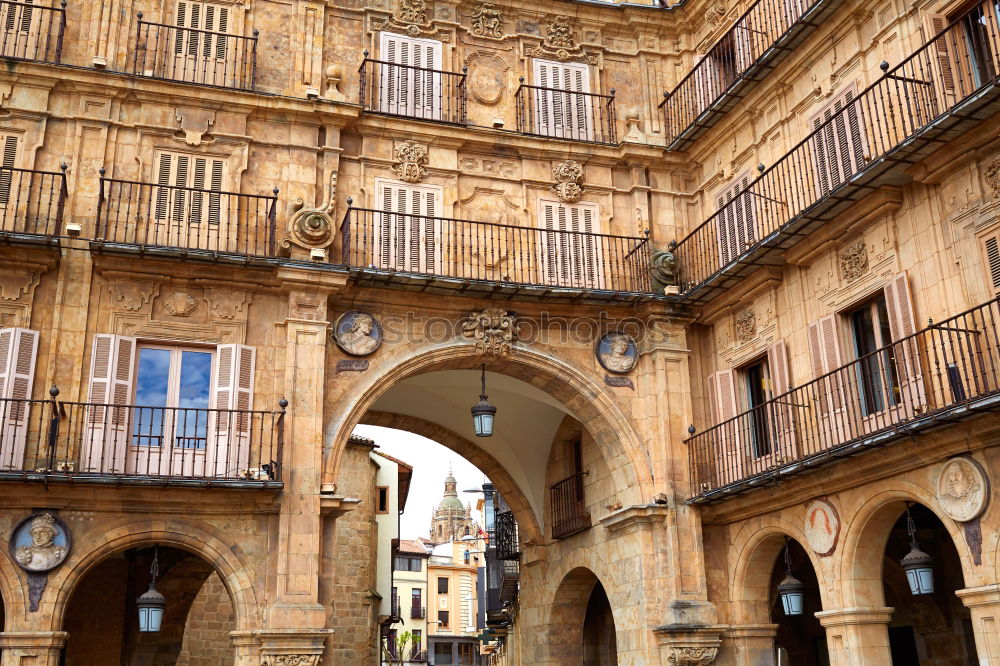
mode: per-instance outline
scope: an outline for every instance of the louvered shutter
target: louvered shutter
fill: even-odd
[[[2,162],[0,162],[0,192],[0,205],[7,205],[10,200],[14,173],[12,169],[16,167],[19,141],[19,137],[15,135],[7,135],[3,137],[3,145]]]
[[[720,267],[724,267],[736,259],[756,241],[756,214],[754,198],[748,189],[751,180],[749,174],[742,174],[723,188],[715,199],[718,211],[716,215],[717,235],[719,248]]]
[[[935,110],[939,113],[957,102],[957,79],[963,66],[963,59],[956,54],[955,41],[958,34],[954,31],[944,34],[949,24],[947,17],[941,14],[925,13],[924,18],[928,41],[934,40],[929,48],[935,63],[933,82],[939,107]]]
[[[786,345],[783,339],[779,339],[769,347],[767,356],[769,373],[771,380],[772,408],[769,415],[773,423],[772,431],[777,435],[777,451],[782,458],[789,460],[796,458],[796,442],[795,415],[790,403],[794,402],[793,396],[784,396],[790,389],[791,384],[789,374]]]
[[[587,94],[566,94],[571,92],[582,93],[590,93],[590,76],[589,67],[585,64],[561,63],[539,59],[533,59],[535,85],[542,89],[533,90],[536,133],[543,135],[587,141],[593,140],[593,115]]]
[[[0,328],[0,399],[0,453],[0,469],[7,470],[24,469],[24,456],[31,406],[29,402],[32,392],[39,333],[33,330],[21,328]]]
[[[544,284],[578,288],[601,288],[604,284],[604,272],[602,268],[602,249],[599,241],[598,216],[598,207],[588,204],[566,204],[559,202],[539,200],[539,214],[544,230],[540,251],[539,264]]]
[[[715,373],[709,380],[709,388],[715,392],[712,402],[715,419],[716,433],[714,441],[714,449],[716,485],[720,486],[732,483],[742,478],[745,461],[745,456],[742,450],[742,434],[739,427],[740,420],[733,420],[738,413],[734,370],[726,369]]]
[[[97,334],[93,340],[88,412],[81,457],[81,470],[90,472],[123,473],[129,437],[130,411],[125,405],[129,405],[133,396],[134,364],[136,344],[135,338],[117,335]]]
[[[191,154],[161,152],[157,163],[156,176],[157,185],[167,186],[155,188],[154,216],[157,221],[163,221],[168,218],[179,227],[157,235],[165,244],[184,246],[192,245],[205,247],[209,249],[227,249],[221,246],[208,248],[198,240],[205,241],[207,237],[189,234],[189,230],[179,228],[180,224],[198,225],[207,222],[213,225],[219,225],[225,220],[227,199],[213,192],[221,192],[225,176],[225,163],[223,159],[203,157]]]
[[[807,393],[813,402],[815,422],[819,438],[824,448],[828,448],[849,440],[850,429],[845,371],[841,368],[842,364],[839,339],[837,328],[837,316],[832,314],[808,325],[807,333],[815,377],[824,377],[811,385],[813,389]]]
[[[384,112],[421,118],[439,119],[441,115],[441,72],[432,70],[440,70],[442,61],[442,44],[438,40],[416,39],[401,35],[383,32],[380,37],[380,48],[381,60],[388,64],[377,65],[379,74],[380,110]]]
[[[854,95],[852,88],[839,95],[830,103],[811,118],[811,125],[814,131],[810,142],[813,150],[813,161],[816,174],[815,180],[819,196],[824,196],[857,174],[865,165],[865,145],[863,117],[861,107]]]
[[[982,245],[986,261],[986,266],[991,286],[992,293],[1000,293],[1000,231],[982,239]]]
[[[375,264],[381,268],[434,274],[442,260],[439,239],[440,232],[438,218],[440,192],[434,188],[410,186],[399,183],[379,182],[378,198],[381,202],[383,212],[379,214],[379,223],[376,230],[376,246],[380,255]]]
[[[254,475],[252,471],[248,472],[251,454],[253,418],[248,412],[252,409],[255,362],[255,348],[237,344],[225,344],[216,346],[214,384],[212,388],[213,410],[209,425],[209,440],[206,451],[208,470],[214,470],[214,476],[226,478],[242,478]],[[256,451],[254,465],[271,462],[258,459],[262,452]]]
[[[913,304],[908,284],[907,274],[903,272],[891,278],[884,288],[890,330],[894,343],[892,348],[900,383],[900,400],[909,414],[917,411],[927,403],[926,394],[922,373],[919,348],[916,339],[912,337],[917,331],[913,309]]]

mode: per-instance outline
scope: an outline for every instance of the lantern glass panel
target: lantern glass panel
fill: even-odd
[[[792,616],[801,615],[803,611],[803,593],[799,592],[784,592],[780,594],[785,615]]]
[[[930,594],[934,592],[933,571],[932,567],[915,567],[907,570],[906,573],[911,592],[914,596],[919,595]]]
[[[139,632],[159,632],[161,628],[163,615],[163,608],[152,606],[142,606],[140,605],[138,609],[139,617]]]

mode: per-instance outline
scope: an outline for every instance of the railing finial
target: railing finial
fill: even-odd
[[[49,393],[52,398],[56,398],[60,393],[60,392],[59,388],[55,385],[54,385],[49,389]]]
[[[364,49],[363,52],[363,54],[364,58],[368,58],[370,53],[368,49]]]
[[[757,166],[757,169],[759,173],[763,173],[765,169],[765,165],[763,163],[759,163]]]
[[[693,436],[695,434],[696,430],[695,426],[692,424],[690,424],[687,429],[689,434]]]
[[[615,88],[611,88],[610,90],[610,94],[613,98],[614,97],[616,93],[616,89]]]
[[[885,60],[884,60],[880,62],[879,66],[883,73],[887,73],[887,72],[889,68],[889,63]]]
[[[104,167],[101,167],[99,170],[99,174],[102,178],[103,177],[106,175],[106,171]]]
[[[346,200],[348,207],[351,207],[353,204],[353,199],[352,197],[348,197]]]
[[[64,172],[68,169],[68,165],[64,160],[60,165],[60,169]]]
[[[519,75],[519,82],[522,84],[524,84],[525,80],[525,78],[522,74],[520,77]]]
[[[276,186],[275,186],[272,191],[275,196],[277,196],[279,192],[279,188]]]
[[[283,396],[279,401],[278,403],[284,413],[289,403],[287,399]]]
[[[143,18],[143,12],[141,11],[140,10],[137,14],[137,18],[140,22]]]
[[[255,39],[256,38],[259,36],[259,30],[255,28],[252,31],[252,35]]]

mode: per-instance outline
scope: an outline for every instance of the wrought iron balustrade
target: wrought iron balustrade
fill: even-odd
[[[496,554],[498,559],[503,560],[516,560],[520,555],[519,546],[518,529],[517,524],[512,511],[505,511],[496,513],[495,524],[495,534]]]
[[[690,474],[698,498],[711,498],[719,489],[748,487],[755,480],[805,472],[826,461],[857,453],[918,429],[1000,407],[1000,297],[925,328],[791,390],[687,439]]]
[[[421,606],[411,606],[410,613],[410,619],[421,619],[426,617],[426,609]]]
[[[466,124],[466,71],[459,73],[365,58],[359,69],[360,84],[359,88],[360,104],[367,111],[427,120],[432,120],[460,124]]]
[[[57,63],[61,62],[63,39],[66,23],[65,0],[57,7],[50,7],[12,0],[0,0],[0,57],[27,60]]]
[[[514,601],[517,597],[519,588],[520,572],[520,565],[518,560],[506,560],[501,562],[502,566],[501,571],[501,582],[499,596],[500,602],[507,602]]]
[[[53,172],[31,170],[8,167],[0,167],[0,232],[46,236],[60,236],[63,230],[63,218],[67,194],[65,171]]]
[[[522,82],[515,94],[518,132],[525,134],[584,142],[607,144],[617,144],[615,106],[614,108],[615,90],[611,89],[609,95],[527,85]]]
[[[857,95],[847,94],[825,119],[817,119],[812,133],[725,203],[717,211],[678,243],[675,251],[682,295],[691,300],[702,301],[738,282],[761,265],[777,265],[783,262],[775,255],[796,244],[808,231],[836,217],[880,185],[898,182],[902,170],[994,114],[1000,92],[996,82],[1000,66],[1000,37],[992,5],[990,1],[978,4],[894,68],[884,65],[884,75]]]
[[[557,538],[564,538],[589,528],[591,524],[591,518],[585,506],[583,472],[572,475],[550,487],[550,503],[552,526],[552,537]]]
[[[391,274],[398,273],[476,281],[608,291],[648,293],[651,289],[649,268],[650,254],[648,239],[641,238],[508,225],[392,212],[352,207],[347,211],[341,227],[342,263],[348,266]]]
[[[101,176],[95,239],[111,245],[141,246],[145,248],[173,248],[216,255],[276,256],[276,196],[254,195],[196,188],[171,186],[105,178]]]
[[[139,11],[135,46],[131,61],[133,74],[162,79],[236,89],[253,90],[255,84],[258,32],[255,28],[250,37],[208,30],[143,21],[143,13]]]
[[[228,485],[263,485],[281,480],[280,468],[284,431],[284,412],[138,406],[140,405],[67,402],[54,399],[47,400],[0,399],[0,478],[65,478],[80,481],[89,478],[136,477],[183,481],[198,485],[224,482]]]
[[[660,105],[663,114],[667,147],[672,150],[685,150],[699,136],[713,125],[741,99],[802,41],[837,4],[837,0],[758,0],[749,7],[674,89],[665,95]]]

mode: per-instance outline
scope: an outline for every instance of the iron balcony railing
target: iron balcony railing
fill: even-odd
[[[614,108],[615,90],[611,89],[609,95],[527,85],[521,76],[519,87],[515,95],[518,131],[524,134],[602,144],[617,144],[615,106]]]
[[[721,495],[719,489],[741,489],[777,476],[805,472],[825,462],[883,444],[917,429],[1000,407],[1000,297],[916,332],[791,390],[692,437],[687,440],[691,477],[699,500]]]
[[[945,142],[970,129],[994,112],[986,108],[1000,97],[996,74],[1000,69],[1000,40],[992,2],[984,2],[972,8],[894,69],[883,63],[884,75],[856,96],[847,92],[825,118],[816,118],[812,133],[745,187],[733,193],[713,215],[679,242],[675,251],[682,295],[691,300],[706,301],[719,291],[737,283],[758,266],[782,264],[777,254],[790,247],[809,231],[845,211],[874,188],[899,178],[898,172],[929,154]]]
[[[501,584],[499,594],[500,603],[514,601],[517,597],[519,588],[520,572],[519,560],[506,560],[501,562],[502,566],[501,571]]]
[[[281,411],[265,411],[156,407],[122,404],[67,402],[57,400],[58,390],[53,388],[51,400],[0,399],[0,478],[59,478],[85,479],[141,477],[201,484],[223,483],[229,485],[279,482],[284,428],[284,403]]]
[[[665,94],[660,106],[664,117],[665,137],[669,150],[686,150],[698,136],[711,127],[741,99],[808,36],[835,7],[837,0],[757,0],[737,19],[733,26],[706,54],[673,90]]]
[[[8,0],[0,0],[0,57],[56,63],[61,61],[63,39],[66,23],[65,0],[61,2],[59,7],[48,7],[31,3]]]
[[[410,619],[421,619],[426,617],[426,609],[421,606],[411,606],[410,613]]]
[[[516,560],[520,556],[517,524],[512,511],[504,511],[496,514],[495,525],[495,534],[496,554],[498,559],[503,560]]]
[[[269,257],[276,256],[276,196],[252,195],[189,187],[181,187],[105,178],[101,168],[100,191],[95,239],[103,244],[137,246],[144,248],[172,248],[206,254]]]
[[[584,494],[584,473],[576,473],[550,487],[550,503],[553,538],[564,538],[589,528],[591,524],[591,518],[586,509]]]
[[[370,59],[366,50],[365,57],[359,69],[360,84],[359,88],[360,104],[367,111],[419,119],[461,124],[466,124],[466,68],[460,73]]]
[[[52,237],[61,235],[63,230],[63,218],[67,194],[67,187],[65,173],[65,164],[60,172],[52,172],[21,169],[10,167],[0,167],[0,231],[9,234],[39,235]]]
[[[350,207],[341,225],[342,263],[348,266],[393,274],[400,273],[462,280],[607,291],[649,293],[651,289],[649,268],[650,252],[648,239],[571,231],[507,225]]]
[[[143,13],[138,12],[135,48],[132,57],[132,73],[148,77],[235,89],[253,90],[255,84],[258,32],[255,28],[250,37],[214,31],[143,21]],[[204,21],[212,21],[206,16]]]

